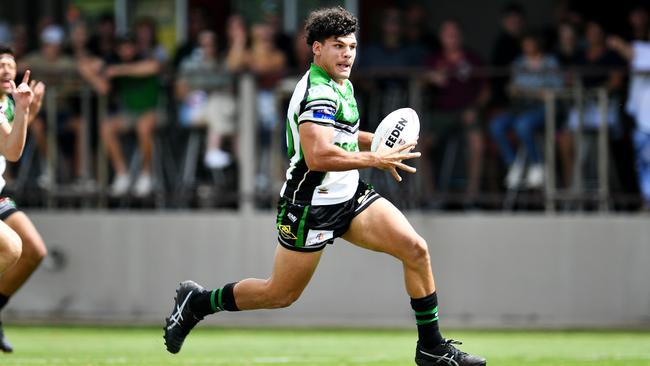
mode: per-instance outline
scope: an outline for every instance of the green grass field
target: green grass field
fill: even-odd
[[[199,328],[191,334],[180,354],[171,356],[164,349],[161,330],[152,328],[8,327],[6,332],[17,351],[13,354],[0,356],[0,365],[131,365],[149,365],[153,366],[176,365],[380,365],[388,366],[413,365],[415,334],[409,331],[369,330],[275,330]],[[464,341],[464,350],[481,354],[488,358],[488,364],[498,366],[589,366],[650,366],[650,332],[464,332],[446,332],[446,336]]]

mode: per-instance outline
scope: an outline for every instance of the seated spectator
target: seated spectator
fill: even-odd
[[[561,87],[562,83],[558,70],[559,65],[555,57],[544,54],[541,45],[541,41],[536,35],[528,34],[522,38],[522,55],[514,61],[510,89],[511,95],[516,98],[509,110],[496,116],[492,121],[490,127],[492,136],[496,140],[504,162],[509,169],[506,179],[506,186],[510,189],[518,187],[523,177],[525,165],[516,160],[516,154],[509,138],[510,131],[514,131],[522,144],[529,162],[525,180],[527,188],[538,188],[542,186],[544,181],[544,168],[542,162],[542,157],[535,141],[535,134],[543,128],[545,120],[545,108],[541,98],[545,89]]]
[[[629,61],[631,70],[633,72],[629,86],[628,99],[626,106],[626,110],[634,119],[636,123],[636,130],[634,134],[634,145],[636,156],[636,163],[639,185],[642,196],[644,210],[650,211],[650,77],[648,73],[650,69],[650,41],[636,41],[628,44],[621,37],[609,37],[608,42],[609,46],[618,52],[622,56]]]
[[[217,35],[211,31],[202,31],[198,37],[198,46],[191,55],[181,63],[179,74],[176,84],[176,96],[181,102],[179,120],[184,125],[208,125],[208,135],[204,163],[208,168],[217,169],[223,168],[230,164],[232,160],[230,154],[221,149],[222,136],[232,136],[235,131],[235,113],[236,105],[234,97],[234,78],[233,73],[240,70],[244,63],[239,60],[220,56],[217,45]]]
[[[131,181],[123,154],[119,136],[124,133],[135,128],[137,134],[139,150],[142,157],[142,166],[138,177],[133,187],[133,192],[136,197],[144,197],[150,194],[153,186],[152,173],[153,136],[157,118],[156,114],[160,89],[160,83],[157,76],[161,68],[160,63],[153,59],[144,57],[138,54],[136,40],[130,36],[125,36],[118,41],[117,55],[118,59],[103,65],[101,70],[86,70],[86,79],[90,81],[100,94],[107,94],[110,90],[114,99],[107,119],[101,122],[101,137],[115,172],[115,176],[111,188],[111,194],[117,196],[125,195],[131,187]]]
[[[466,135],[468,147],[467,161],[468,167],[467,199],[468,203],[475,199],[480,187],[482,162],[484,141],[481,120],[481,113],[489,98],[489,87],[486,80],[475,71],[483,65],[479,57],[472,52],[464,48],[461,28],[456,20],[447,20],[442,22],[439,33],[442,49],[428,60],[427,67],[431,70],[428,74],[428,80],[435,88],[433,98],[431,102],[432,113],[431,118],[425,125],[420,141],[422,147],[423,157],[422,172],[426,175],[424,180],[429,187],[433,187],[433,178],[431,174],[431,164],[428,153],[429,145],[435,141],[444,141],[447,137],[461,133]]]

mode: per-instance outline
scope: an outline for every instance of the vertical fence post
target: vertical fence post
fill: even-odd
[[[108,163],[105,148],[101,134],[101,126],[107,117],[108,109],[108,95],[99,95],[98,100],[98,130],[97,173],[97,177],[99,192],[98,206],[104,209],[107,205],[108,183]]]
[[[574,92],[577,123],[576,129],[574,132],[574,158],[572,183],[574,196],[579,203],[579,207],[582,208],[583,204],[584,189],[582,168],[584,163],[583,142],[583,132],[582,134],[584,115],[584,91],[580,79],[576,77],[575,81],[576,85]]]
[[[599,189],[598,193],[599,203],[599,209],[602,211],[609,211],[609,167],[608,163],[609,155],[609,148],[608,144],[609,140],[608,117],[608,92],[606,88],[598,88],[598,100],[600,119],[598,138],[598,175]]]
[[[544,94],[545,110],[545,129],[545,168],[546,172],[545,187],[545,208],[547,212],[551,212],[555,211],[555,193],[556,189],[555,182],[555,120],[555,107],[556,97],[555,92],[551,90],[547,90]]]
[[[58,148],[57,141],[57,118],[58,112],[56,103],[58,91],[56,86],[50,86],[46,94],[46,120],[47,130],[46,134],[47,146],[47,167],[49,178],[46,197],[46,204],[47,208],[54,208],[55,204],[55,198],[57,182],[56,183],[57,177]]]
[[[254,206],[255,184],[255,170],[257,158],[255,140],[255,133],[257,125],[256,120],[256,99],[255,82],[252,74],[244,74],[239,79],[238,91],[239,135],[238,149],[239,163],[239,180],[238,184],[239,198],[239,207],[242,212],[249,213],[253,211]]]

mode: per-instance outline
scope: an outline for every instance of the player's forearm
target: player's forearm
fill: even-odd
[[[21,111],[17,111],[11,128],[11,132],[7,135],[3,145],[2,154],[8,161],[16,161],[21,157],[25,144],[27,132],[27,127],[29,119],[30,113],[29,109]]]
[[[372,152],[348,152],[339,147],[333,145],[331,148],[313,154],[311,158],[306,154],[305,156],[307,163],[309,169],[315,171],[343,171],[373,167],[377,166],[379,159],[376,153]]]
[[[371,147],[374,134],[369,132],[364,131],[360,131],[358,136],[359,146],[362,151],[369,151]]]

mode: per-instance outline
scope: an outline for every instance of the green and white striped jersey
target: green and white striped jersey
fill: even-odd
[[[15,104],[13,99],[9,96],[5,96],[4,100],[0,100],[0,124],[7,123],[12,123],[14,119],[15,113]],[[0,193],[4,188],[6,182],[3,176],[6,169],[6,160],[4,156],[0,154]]]
[[[334,128],[335,132],[332,143],[348,151],[355,152],[359,151],[358,141],[359,125],[359,116],[352,83],[347,79],[343,85],[337,84],[323,69],[316,65],[312,64],[309,70],[298,83],[291,98],[287,114],[287,145],[290,165],[286,173],[286,181],[281,192],[282,196],[294,203],[302,203],[314,205],[330,205],[344,202],[352,198],[356,190],[359,178],[358,170],[354,170],[335,172],[321,172],[309,170],[303,155],[298,127],[302,122],[314,123]]]

